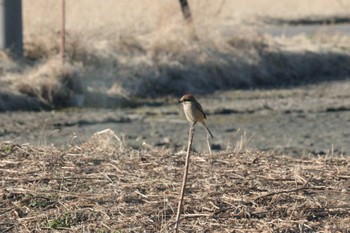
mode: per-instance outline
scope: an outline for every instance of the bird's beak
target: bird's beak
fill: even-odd
[[[182,100],[178,100],[178,104],[182,103],[183,101]]]

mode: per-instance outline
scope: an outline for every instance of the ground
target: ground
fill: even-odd
[[[350,119],[348,92],[350,81],[336,81],[285,89],[274,89],[235,91],[218,92],[212,95],[197,96],[208,116],[207,123],[214,135],[212,142],[213,149],[219,151],[234,147],[239,144],[246,148],[265,150],[273,150],[290,155],[323,155],[327,154],[348,155],[350,151],[348,140]],[[0,114],[0,141],[11,141],[15,143],[29,143],[33,145],[53,145],[63,147],[73,144],[80,145],[96,132],[109,128],[116,132],[127,144],[135,149],[142,148],[142,143],[178,150],[186,146],[188,126],[182,111],[181,105],[177,105],[177,97],[164,99],[151,100],[136,108],[122,109],[67,109],[59,111],[33,112],[12,112]],[[199,152],[207,152],[205,130],[197,124],[194,145],[194,149]]]
[[[0,189],[2,199],[0,225],[2,232],[50,231],[75,232],[87,231],[108,232],[172,232],[181,185],[187,136],[188,125],[176,99],[158,99],[158,104],[129,109],[70,109],[62,111],[2,113],[1,118],[0,170],[2,178]],[[205,139],[205,130],[197,126],[193,143],[195,151],[192,156],[180,232],[252,232],[259,231],[282,232],[346,232],[350,226],[350,180],[349,157],[343,156],[348,154],[347,131],[350,117],[347,98],[349,82],[344,81],[275,90],[229,91],[198,98],[208,113],[208,124],[215,136],[212,142],[214,154],[208,154]],[[98,133],[94,133],[107,128],[114,129]]]
[[[151,148],[135,150],[125,146],[110,130],[105,134],[95,135],[83,145],[70,147],[63,150],[53,147],[37,147],[14,144],[0,144],[0,170],[2,178],[1,186],[0,227],[1,232],[26,232],[31,231],[50,232],[57,230],[64,232],[173,232],[174,223],[182,179],[185,153],[176,153],[167,149]],[[350,217],[350,163],[349,158],[330,156],[316,157],[293,157],[267,152],[252,151],[237,148],[212,154],[196,153],[192,154],[186,192],[184,202],[184,210],[179,227],[181,232],[345,232],[349,229]]]
[[[0,203],[0,232],[172,232],[178,203],[184,165],[188,126],[177,99],[187,91],[195,94],[208,116],[207,124],[215,136],[210,142],[214,154],[209,154],[204,129],[196,125],[193,149],[181,223],[179,232],[348,232],[350,219],[349,127],[350,123],[349,82],[350,70],[348,0],[336,1],[260,1],[253,4],[246,1],[190,1],[196,34],[195,38],[183,20],[177,1],[107,1],[96,8],[94,0],[72,1],[66,3],[66,58],[64,64],[57,57],[60,48],[61,6],[59,2],[40,0],[23,1],[24,43],[25,59],[15,60],[5,52],[0,53]]]

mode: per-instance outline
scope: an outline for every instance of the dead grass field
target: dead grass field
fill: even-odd
[[[80,147],[74,145],[66,149],[1,143],[0,148],[0,171],[1,177],[0,190],[1,198],[0,213],[0,232],[52,232],[56,230],[60,232],[172,232],[184,166],[184,153],[177,153],[159,148],[147,148],[135,150],[123,146],[123,143],[110,137],[95,136]],[[350,158],[328,156],[299,158],[286,156],[272,152],[253,151],[236,149],[213,154],[193,154],[190,168],[189,179],[185,196],[184,214],[180,226],[181,232],[347,232],[350,228]]]
[[[139,33],[151,29],[168,26],[179,22],[182,18],[178,0],[161,0],[155,1],[149,0],[145,0],[141,3],[137,0],[105,0],[101,5],[92,0],[77,0],[75,1],[66,1],[67,9],[67,29],[71,31],[79,31],[85,34],[91,32],[90,36],[97,37],[101,37],[95,32],[100,32],[103,36],[122,31],[133,31]],[[188,0],[195,20],[202,25],[206,25],[210,22],[217,25],[235,22],[239,24],[249,22],[253,22],[257,23],[261,18],[266,17],[290,19],[303,17],[345,15],[349,15],[350,11],[350,0],[325,0],[321,1],[309,0],[297,0],[293,1],[283,0],[278,1],[268,0],[253,1],[237,0],[220,0],[216,1],[204,0]],[[57,32],[60,27],[61,1],[31,0],[23,0],[24,18],[25,35]]]
[[[66,47],[67,61],[63,67],[58,59],[60,39],[60,1],[23,0],[25,61],[14,61],[4,53],[0,58],[0,110],[18,110],[31,103],[32,109],[50,109],[71,106],[91,106],[92,101],[111,107],[128,105],[127,99],[179,95],[188,92],[199,94],[211,93],[218,90],[233,88],[279,87],[304,83],[321,82],[325,80],[349,78],[349,38],[345,36],[319,34],[310,36],[305,34],[294,38],[276,38],[259,33],[255,29],[264,24],[264,19],[275,20],[294,20],[317,17],[326,18],[349,16],[350,0],[298,1],[231,1],[208,1],[196,0],[190,1],[198,40],[193,40],[183,22],[178,1],[170,0],[158,1],[144,0],[141,5],[138,0],[122,1],[105,0],[102,5],[90,0],[67,1],[66,25],[67,29]],[[231,36],[224,36],[223,32],[231,30],[235,33]]]

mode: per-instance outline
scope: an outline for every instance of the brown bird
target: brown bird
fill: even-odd
[[[208,128],[205,123],[206,116],[201,105],[192,94],[184,94],[186,95],[182,96],[178,102],[183,104],[184,110],[185,115],[188,121],[194,125],[198,122],[200,122],[205,128],[208,134],[213,138],[212,134]]]

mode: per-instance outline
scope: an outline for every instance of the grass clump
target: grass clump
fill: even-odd
[[[29,71],[21,80],[16,82],[15,88],[21,93],[29,96],[35,99],[43,106],[47,108],[59,108],[73,106],[82,106],[83,89],[80,76],[79,75],[79,66],[75,66],[68,64],[62,65],[60,61],[56,59],[52,59],[46,61],[35,69]]]

